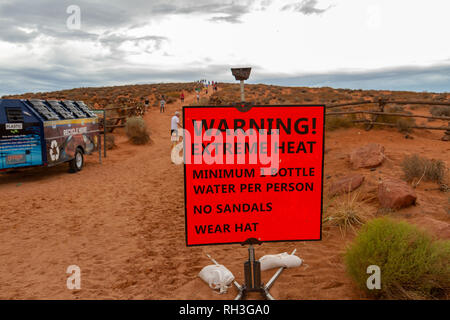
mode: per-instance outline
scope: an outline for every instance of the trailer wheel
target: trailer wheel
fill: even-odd
[[[69,162],[70,170],[71,173],[75,173],[82,170],[84,163],[84,158],[82,150],[79,148],[77,148],[74,159],[73,159]]]

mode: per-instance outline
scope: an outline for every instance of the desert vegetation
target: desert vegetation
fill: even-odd
[[[416,183],[423,179],[425,181],[431,181],[435,182],[439,184],[444,183],[445,178],[447,169],[444,162],[441,160],[428,159],[417,154],[414,154],[409,156],[405,156],[402,162],[402,169],[406,179],[409,183],[416,179]]]
[[[170,83],[154,84],[132,85],[105,87],[92,87],[80,88],[50,92],[27,93],[18,95],[5,96],[2,98],[8,98],[13,99],[17,98],[30,99],[47,99],[70,100],[82,100],[92,108],[99,109],[104,109],[110,107],[130,107],[142,104],[148,99],[150,105],[157,106],[162,95],[166,96],[166,102],[171,103],[178,99],[182,91],[187,92],[192,92],[199,86],[194,81],[187,83]]]
[[[450,258],[450,241],[446,240],[436,241],[426,232],[412,225],[387,218],[377,218],[366,224],[360,231],[358,235],[345,253],[345,263],[348,273],[367,295],[378,298],[403,299],[445,298],[449,296],[450,284],[450,269],[448,265]],[[367,277],[366,268],[371,265],[377,265],[382,271],[381,290],[369,290],[366,285]]]
[[[302,287],[315,298],[449,299],[448,279],[450,203],[448,196],[448,145],[427,129],[411,131],[411,125],[422,124],[427,120],[385,115],[378,116],[375,121],[393,124],[392,128],[374,125],[376,129],[366,133],[364,124],[354,121],[372,119],[372,115],[349,114],[345,115],[326,115],[326,129],[323,221],[324,237],[320,242],[302,244],[299,254],[311,268],[307,269],[289,270],[294,277],[286,277],[285,289],[291,293],[280,298],[311,298],[294,287]],[[142,196],[136,197],[134,209],[127,212],[127,223],[117,222],[118,230],[127,230],[121,237],[130,236],[130,243],[138,236],[143,236],[143,251],[130,258],[117,264],[121,271],[124,265],[130,270],[126,279],[112,279],[108,285],[115,288],[117,294],[124,298],[136,297],[149,288],[149,296],[162,288],[165,297],[179,298],[179,287],[191,297],[192,292],[198,293],[198,298],[211,298],[209,290],[195,283],[196,275],[205,262],[200,251],[189,257],[185,250],[183,220],[183,188],[177,188],[183,181],[182,171],[173,166],[168,171],[168,155],[155,152],[154,145],[169,146],[168,126],[172,113],[160,114],[158,108],[152,108],[142,117],[131,116],[119,108],[141,105],[148,99],[150,106],[158,107],[161,95],[165,95],[169,110],[180,109],[172,102],[179,101],[179,93],[192,94],[199,84],[194,83],[158,84],[95,88],[82,88],[46,93],[31,93],[13,97],[20,98],[83,100],[93,108],[108,108],[107,118],[126,117],[126,126],[108,134],[107,147],[113,149],[101,166],[89,166],[84,173],[92,192],[85,193],[85,203],[96,203],[95,192],[111,179],[104,178],[99,188],[98,175],[124,180],[130,191],[126,196],[148,194],[151,201]],[[449,101],[450,93],[393,92],[386,91],[299,87],[294,88],[266,85],[246,85],[246,100],[259,104],[336,104],[381,98],[444,101]],[[414,200],[399,208],[382,206],[378,187],[391,178],[401,180],[403,190],[416,192]],[[192,105],[228,105],[240,99],[239,84],[219,83],[219,90],[206,97],[202,91],[200,103],[191,94],[187,100]],[[100,205],[93,207],[86,205],[84,214],[93,219],[92,211],[103,205],[108,208],[105,220],[121,216],[123,210],[129,203],[122,190],[112,183]],[[369,142],[383,145],[383,157],[379,164],[363,167],[353,167],[348,154]],[[386,105],[386,112],[446,116],[450,107],[419,105]],[[42,201],[48,195],[32,196],[31,190],[60,181],[50,178],[44,181],[29,181],[31,201],[27,210],[40,213],[39,218],[50,210]],[[366,290],[367,264],[379,265],[382,271],[382,290]],[[363,177],[364,182],[338,193],[331,192],[329,186],[347,175],[356,173]],[[218,257],[234,257],[233,272],[242,268],[239,252],[217,247]],[[285,251],[287,243],[265,245],[261,248],[269,253]],[[179,267],[181,271],[166,276],[148,271]],[[126,175],[108,160],[126,164],[127,168],[135,168]],[[153,144],[136,148],[129,144],[147,144],[150,140],[149,129],[157,134],[151,136]],[[2,191],[14,200],[13,188],[4,187]],[[16,201],[10,200],[7,210],[14,213],[16,209]],[[14,231],[16,222],[7,220],[4,225]],[[378,111],[378,104],[370,104],[364,110]],[[347,111],[347,106],[328,109],[334,112]],[[397,131],[411,134],[414,138],[406,140]],[[103,287],[104,276],[100,271],[98,283]],[[151,170],[146,166],[150,161],[141,161],[136,159],[151,159]],[[91,290],[99,297],[104,297],[104,292]],[[48,216],[47,223],[54,225],[53,216]],[[336,278],[324,278],[337,270]],[[437,125],[446,125],[447,121],[436,120]],[[95,230],[103,221],[90,225]],[[189,265],[198,271],[194,272],[182,265]],[[414,225],[425,226],[428,231],[419,229]],[[128,224],[136,224],[135,229],[129,229]],[[125,205],[121,206],[114,205],[118,200]],[[362,289],[356,291],[353,281]],[[171,212],[171,219],[167,219],[167,212]],[[91,298],[83,292],[79,296]],[[166,238],[174,239],[168,245]],[[166,254],[175,249],[176,254]],[[110,235],[104,232],[105,239]]]
[[[149,143],[150,139],[146,123],[142,117],[132,117],[127,119],[125,129],[126,134],[132,143],[135,144],[139,145]]]
[[[352,193],[350,192],[343,196],[329,200],[331,203],[327,206],[326,215],[324,219],[324,223],[331,226],[338,226],[343,235],[345,235],[349,229],[354,232],[366,222],[370,219],[371,215],[364,200],[361,200],[360,191],[356,191]]]
[[[444,106],[432,106],[430,110],[431,114],[435,116],[443,116],[450,117],[450,107]]]

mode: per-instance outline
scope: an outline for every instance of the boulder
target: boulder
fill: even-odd
[[[378,185],[378,198],[380,203],[383,208],[398,209],[407,207],[411,205],[415,204],[417,197],[415,192],[413,188],[405,182],[401,180],[393,179],[387,179]]]
[[[333,196],[342,193],[346,193],[350,192],[354,190],[360,186],[364,180],[364,176],[360,174],[351,174],[344,177],[338,179],[334,181],[331,185],[329,189],[329,193]]]
[[[350,153],[350,161],[354,169],[363,168],[374,168],[380,165],[384,161],[385,157],[384,151],[384,147],[378,144],[372,143],[364,146],[358,149],[354,150]]]

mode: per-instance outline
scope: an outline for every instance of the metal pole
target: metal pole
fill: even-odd
[[[101,134],[99,131],[98,138],[98,147],[99,159],[99,163],[102,164],[102,159],[101,144],[102,146],[101,139]]]
[[[107,151],[106,134],[107,129],[106,126],[107,125],[106,118],[106,110],[103,110],[103,121],[104,137],[104,156],[106,159],[107,153],[106,155]]]

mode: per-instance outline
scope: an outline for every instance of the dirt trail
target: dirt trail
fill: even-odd
[[[186,248],[185,243],[184,223],[183,168],[170,162],[170,119],[176,110],[181,111],[181,103],[177,102],[166,106],[166,113],[159,113],[159,107],[152,107],[145,117],[151,131],[152,144],[144,146],[132,146],[120,130],[116,135],[117,149],[111,151],[100,165],[96,155],[88,157],[86,167],[79,174],[68,174],[65,166],[0,175],[0,299],[233,299],[237,292],[233,287],[224,295],[215,294],[197,275],[201,268],[211,263],[204,254],[208,253],[231,270],[240,283],[243,279],[243,265],[248,250],[238,245]],[[297,255],[306,261],[302,267],[285,271],[270,292],[278,299],[355,299],[362,298],[345,273],[342,258],[343,251],[353,235],[342,237],[338,230],[325,228],[322,242],[267,243],[256,249],[257,256],[291,251],[297,247]],[[442,153],[449,155],[448,144],[437,142],[438,147],[432,147],[426,137],[418,137],[412,142],[404,140],[400,134],[385,131],[361,132],[355,128],[327,135],[326,174],[334,177],[349,170],[344,155],[363,141],[384,143],[389,159],[380,170],[381,174],[398,174],[399,168],[392,163],[399,160],[400,155],[414,147],[442,158]],[[445,196],[438,191],[424,192],[426,185],[419,187],[419,206],[401,212],[413,221],[429,226],[432,231],[448,230],[450,220],[445,214]],[[69,265],[78,265],[81,269],[81,290],[71,291],[66,288],[66,270]],[[376,172],[363,171],[370,183],[377,180]],[[269,270],[263,273],[263,281],[267,281],[274,272]],[[192,94],[186,94],[186,106],[196,98]],[[423,209],[429,216],[424,220],[422,213]],[[433,207],[421,205],[425,201]]]

